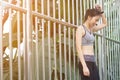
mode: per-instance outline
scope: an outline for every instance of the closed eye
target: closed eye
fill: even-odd
[[[100,19],[95,20],[98,22],[99,20]]]

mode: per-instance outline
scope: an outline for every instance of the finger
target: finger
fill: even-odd
[[[96,4],[95,7],[95,8],[99,8],[100,10],[101,6],[101,5]]]
[[[99,7],[98,3],[97,5],[96,3],[95,7]]]
[[[90,73],[89,72],[85,72],[84,75],[85,76],[90,76]]]
[[[100,7],[100,5],[99,4],[95,4],[95,6]]]

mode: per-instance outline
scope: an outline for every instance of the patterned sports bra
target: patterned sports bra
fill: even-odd
[[[88,46],[91,45],[89,46],[93,45],[95,38],[92,32],[89,32],[85,26],[83,25],[82,25],[85,31],[85,34],[82,38],[82,46]]]

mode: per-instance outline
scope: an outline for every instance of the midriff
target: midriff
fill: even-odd
[[[82,51],[83,55],[94,55],[94,51],[93,46],[89,45],[91,46],[82,46]]]

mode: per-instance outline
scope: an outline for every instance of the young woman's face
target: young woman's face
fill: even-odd
[[[89,20],[89,23],[90,27],[94,27],[96,25],[100,18],[100,16],[93,16],[95,17],[91,17]]]

